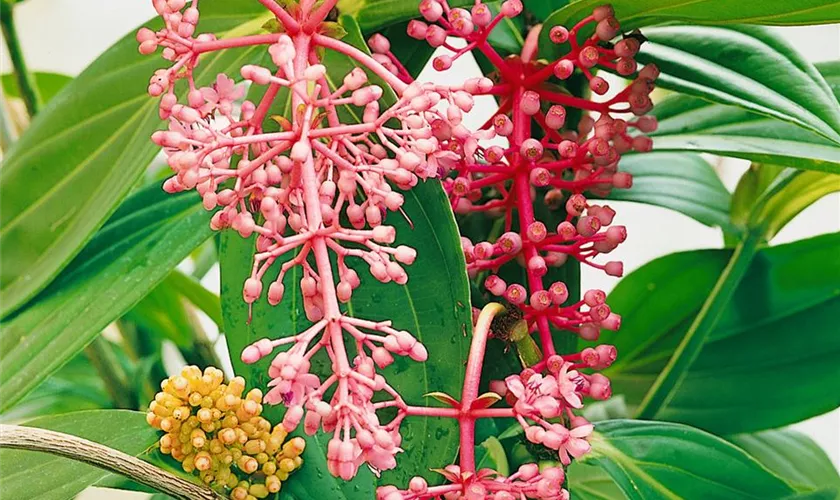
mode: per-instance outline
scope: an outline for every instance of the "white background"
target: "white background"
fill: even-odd
[[[25,54],[31,69],[76,75],[101,52],[125,34],[155,14],[149,0],[29,0],[16,7],[17,24]],[[623,261],[628,272],[657,257],[681,250],[721,247],[722,238],[719,230],[706,227],[683,215],[655,207],[630,203],[610,202],[618,213],[615,223],[627,226],[630,237],[614,254]],[[773,244],[793,241],[811,236],[840,230],[840,195],[836,194],[825,198],[801,214],[773,240]],[[840,25],[814,27],[779,28],[779,32],[812,62],[840,59]],[[836,465],[840,464],[840,411],[836,411],[793,426],[808,434],[824,448]],[[713,159],[727,187],[733,188],[745,166],[745,162]],[[618,280],[584,268],[583,287],[610,290]],[[459,61],[446,78],[459,82],[478,71],[471,60]],[[6,48],[3,44],[0,62],[4,73],[10,71]],[[206,283],[207,288],[218,290],[218,273],[211,273]],[[425,73],[420,80],[432,77],[431,73]],[[826,387],[835,391],[838,387]]]

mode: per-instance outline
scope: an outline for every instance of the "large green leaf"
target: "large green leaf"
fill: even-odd
[[[682,95],[673,95],[656,104],[651,114],[659,119],[659,127],[652,135],[655,151],[690,151],[705,152],[790,167],[836,173],[840,172],[840,146],[816,134],[790,123],[756,114],[734,106],[711,103],[703,99]]]
[[[840,261],[836,257],[836,249],[840,242],[840,232],[761,250],[755,257],[743,280],[670,403],[657,416],[661,419],[686,423],[720,434],[756,431],[788,424],[832,410],[840,405],[836,391],[825,389],[840,384],[840,366],[835,362],[840,349],[840,337],[836,335],[835,320],[840,309]],[[672,254],[655,260],[624,278],[610,295],[609,303],[617,313],[625,315],[621,330],[613,339],[620,354],[617,362],[605,372],[612,380],[615,393],[624,395],[629,406],[637,406],[670,357],[732,254],[732,250],[701,250]],[[802,327],[807,327],[807,342],[801,337]]]
[[[620,163],[620,169],[633,174],[633,186],[629,189],[613,189],[607,198],[611,200],[632,201],[664,207],[680,212],[707,225],[728,228],[730,224],[729,212],[731,196],[710,164],[699,155],[687,153],[680,154],[654,152],[650,154],[625,156]]]
[[[729,440],[750,454],[767,468],[799,490],[814,490],[830,487],[840,491],[840,475],[831,460],[821,448],[805,434],[789,429],[763,431],[755,434],[741,434],[729,437]]]
[[[111,400],[100,377],[85,355],[80,353],[60,369],[47,378],[44,382],[13,407],[0,415],[0,422],[14,424],[39,416],[54,415],[75,411],[112,408]]]
[[[789,122],[816,133],[835,142],[840,142],[840,105],[818,70],[780,36],[766,28],[754,26],[731,26],[725,27],[676,25],[646,28],[644,34],[648,40],[638,58],[641,63],[655,62],[662,72],[656,83],[658,86],[718,103],[733,105],[766,116]]]
[[[606,3],[612,5],[623,29],[627,31],[637,28],[670,21],[682,21],[687,23],[717,25],[740,23],[779,25],[827,24],[840,21],[840,5],[832,0],[806,0],[794,2],[787,0],[744,1],[740,0],[699,0],[685,1],[663,0],[612,0],[608,2],[601,0],[583,0],[575,1],[551,14],[546,20],[540,47],[549,52],[555,50],[553,45],[547,37],[550,27],[561,25],[571,28],[575,23],[592,14],[593,9]]]
[[[793,489],[741,449],[714,435],[683,425],[670,423],[627,420],[613,420],[598,423],[596,432],[591,439],[592,452],[581,459],[585,463],[595,463],[607,472],[629,499],[664,499],[677,500],[685,498],[753,499],[781,498],[794,493]]]
[[[574,461],[567,470],[568,486],[572,498],[583,500],[615,500],[626,499],[627,497],[613,478],[601,467],[597,465],[589,464],[579,461]]]
[[[164,125],[156,110],[157,101],[146,94],[148,81],[154,70],[169,64],[158,56],[141,57],[133,34],[129,34],[109,49],[49,103],[6,156],[0,176],[0,236],[4,240],[0,252],[0,315],[5,316],[46,286],[80,250],[128,193],[159,149],[148,139],[154,130]],[[243,35],[258,32],[267,11],[258,3],[245,0],[209,0],[202,4],[202,19],[198,29],[224,36]],[[238,69],[258,47],[208,54],[196,71],[198,84],[207,84],[220,72],[238,75]]]
[[[0,332],[0,390],[4,395],[0,404],[0,411],[7,409],[83,348],[109,323],[118,318],[141,299],[195,248],[210,236],[209,216],[198,203],[195,193],[172,195],[164,193],[158,184],[142,189],[125,201],[114,215],[58,278],[28,306],[5,321]]]
[[[41,500],[64,500],[73,497],[87,487],[108,476],[108,472],[77,461],[46,454],[20,450],[2,449],[0,453],[0,468],[4,486],[0,491],[0,499],[37,498]],[[120,410],[95,410],[70,413],[62,415],[38,418],[27,422],[26,426],[48,429],[81,437],[110,447],[131,455],[141,455],[157,442],[157,432],[146,423],[145,413]]]
[[[346,307],[347,314],[374,320],[391,319],[397,328],[407,329],[425,344],[429,352],[428,362],[420,363],[401,358],[383,372],[391,385],[397,388],[405,400],[412,404],[424,404],[423,394],[437,390],[458,394],[468,346],[471,321],[467,278],[457,228],[447,199],[438,181],[427,181],[405,193],[404,211],[411,220],[411,224],[399,213],[389,214],[387,223],[396,227],[398,243],[414,247],[419,254],[415,263],[407,267],[409,278],[407,285],[381,284],[371,277],[365,264],[348,260],[348,264],[356,266],[363,283]],[[226,336],[236,372],[244,375],[251,384],[262,388],[268,383],[267,368],[270,358],[254,365],[243,365],[238,358],[243,348],[259,338],[291,335],[304,330],[309,324],[303,313],[299,289],[300,273],[298,266],[286,274],[286,296],[280,304],[274,307],[268,305],[264,298],[253,305],[250,323],[248,307],[242,300],[242,284],[250,274],[254,249],[254,240],[244,240],[234,233],[223,235],[220,256],[222,284],[221,290]],[[406,484],[411,476],[422,474],[438,479],[427,471],[431,464],[448,464],[456,452],[458,442],[455,422],[444,419],[409,418],[402,425],[403,447],[406,451],[398,456],[399,470],[384,472],[382,482]],[[336,53],[326,52],[325,59],[329,80],[338,82],[356,63]],[[352,18],[343,15],[342,22],[347,33],[344,41],[363,48],[364,39]],[[358,110],[348,106],[339,110],[345,123],[359,120]],[[364,488],[371,477],[366,475],[353,481]],[[267,410],[274,419],[280,414],[280,408]],[[285,111],[281,104],[275,111],[281,114]],[[393,94],[386,94],[386,99],[394,99]],[[274,278],[267,275],[266,284]]]

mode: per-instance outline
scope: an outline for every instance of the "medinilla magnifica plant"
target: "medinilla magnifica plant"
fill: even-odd
[[[17,41],[12,6],[4,1],[4,31],[15,71],[6,82],[10,113],[34,118],[18,139],[10,128],[0,182],[3,198],[2,353],[3,421],[2,434],[3,488],[17,496],[32,496],[30,470],[52,461],[56,472],[35,488],[52,497],[71,497],[90,485],[157,490],[179,498],[514,499],[621,498],[829,498],[840,493],[840,475],[817,443],[783,426],[835,409],[839,343],[832,331],[840,269],[832,255],[837,233],[775,246],[772,239],[798,213],[840,187],[840,64],[810,64],[765,24],[822,24],[840,20],[840,10],[832,2],[713,2],[475,1],[153,0],[158,17],[118,43],[75,79],[28,71]],[[723,248],[665,255],[625,275],[621,245],[634,237],[619,208],[627,201],[657,205],[721,229]],[[701,152],[753,161],[732,193]],[[581,287],[581,266],[622,280],[612,292]],[[46,173],[70,166],[57,188],[38,188],[50,175],[22,176],[32,169]],[[805,324],[823,347],[818,352],[793,331]],[[221,296],[204,287],[219,266]],[[479,70],[467,75],[461,63],[471,58]]]

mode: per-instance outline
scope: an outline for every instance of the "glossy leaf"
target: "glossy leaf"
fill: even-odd
[[[732,26],[724,27],[679,25],[646,28],[643,33],[648,40],[637,58],[642,63],[655,62],[662,73],[656,82],[657,86],[723,104],[727,104],[797,125],[840,144],[840,105],[818,70],[782,38],[767,28],[754,26]]]
[[[686,423],[720,434],[756,431],[788,424],[832,410],[840,404],[834,392],[825,390],[840,383],[840,366],[836,362],[840,344],[834,325],[840,309],[840,262],[836,257],[836,249],[840,242],[839,232],[762,250],[756,255],[742,282],[672,400],[658,415],[660,419]],[[614,393],[623,395],[631,408],[638,405],[648,388],[671,356],[731,255],[732,250],[701,250],[672,254],[655,260],[625,277],[607,299],[611,307],[625,317],[620,332],[605,339],[616,345],[620,355],[615,364],[605,371],[612,381]],[[807,328],[807,342],[802,339],[803,325]]]
[[[337,7],[340,12],[354,17],[363,33],[368,34],[378,31],[385,27],[409,20],[418,17],[420,0],[339,0]],[[474,0],[452,0],[447,3],[452,7],[462,7],[474,4]]]
[[[0,422],[14,424],[40,416],[55,415],[76,411],[111,408],[112,404],[101,379],[85,355],[80,353],[60,369],[47,378],[44,382],[13,407],[0,415]]]
[[[46,104],[65,87],[68,83],[72,81],[72,77],[57,73],[41,72],[34,72],[32,75],[41,98]],[[8,98],[20,98],[20,91],[18,87],[17,80],[12,72],[0,75],[0,80],[4,94]]]
[[[613,478],[601,467],[597,465],[588,464],[580,461],[573,461],[567,470],[568,486],[571,498],[582,500],[618,500],[627,498]]]
[[[391,319],[396,327],[407,329],[425,344],[430,358],[423,364],[399,357],[383,374],[409,404],[425,404],[424,394],[435,391],[458,394],[468,347],[471,318],[466,270],[460,251],[460,240],[448,201],[438,181],[422,182],[406,194],[403,209],[412,222],[413,226],[399,213],[389,213],[387,223],[396,227],[398,240],[394,245],[407,245],[417,249],[418,259],[405,269],[410,277],[407,285],[381,284],[371,277],[365,263],[348,260],[348,264],[356,266],[363,283],[346,306],[347,314],[374,320]],[[254,365],[244,365],[237,357],[243,348],[259,338],[291,335],[304,330],[309,324],[303,313],[299,288],[300,268],[295,266],[286,276],[286,295],[281,303],[273,307],[268,305],[264,297],[253,305],[250,323],[248,307],[242,299],[242,285],[251,272],[254,242],[231,233],[224,233],[220,253],[222,302],[227,342],[234,361],[234,369],[255,386],[265,387],[269,381],[267,371],[270,357]],[[399,470],[384,472],[381,482],[405,485],[413,475],[426,474],[430,480],[441,480],[428,471],[430,464],[448,464],[456,452],[458,442],[455,422],[442,419],[415,419],[405,420],[401,426],[404,452],[398,456]],[[339,82],[356,63],[338,54],[327,50],[323,64],[328,68],[328,80]],[[364,38],[353,20],[344,15],[341,19],[347,33],[344,41],[363,48]],[[346,123],[359,119],[359,111],[347,106],[339,111]],[[283,412],[276,406],[266,411],[275,418]],[[272,271],[265,278],[266,286],[276,275]],[[322,360],[312,366],[328,369]],[[366,478],[355,479],[364,487]],[[293,258],[287,254],[277,261]]]
[[[147,96],[146,89],[150,76],[167,62],[156,56],[141,56],[133,32],[120,40],[63,89],[38,116],[6,156],[0,176],[0,236],[5,241],[0,250],[0,316],[5,316],[46,286],[94,234],[134,185],[159,149],[148,139],[154,130],[165,125],[157,113],[157,100]],[[222,36],[243,35],[258,32],[267,11],[258,3],[244,0],[211,0],[202,5],[202,20],[197,29]],[[220,72],[238,75],[237,68],[261,47],[225,51],[209,54],[195,72],[198,84],[207,84]]]
[[[620,165],[621,170],[633,174],[633,186],[629,189],[613,189],[607,198],[611,200],[630,201],[659,206],[680,212],[707,225],[727,228],[731,225],[729,214],[731,196],[710,164],[699,155],[683,153],[682,154],[653,152],[641,155],[632,155],[622,158]]]
[[[360,468],[358,475],[349,482],[333,476],[329,473],[326,460],[326,451],[328,440],[333,436],[319,432],[316,436],[302,436],[306,441],[307,445],[302,457],[306,465],[293,473],[288,480],[283,482],[283,487],[279,495],[280,499],[297,500],[323,499],[348,500],[358,500],[375,498],[375,483],[373,475],[367,467]]]
[[[827,139],[787,122],[758,115],[734,106],[714,104],[699,98],[681,95],[675,95],[658,102],[651,113],[660,121],[657,131],[651,134],[655,151],[686,151],[703,152],[796,168],[840,173],[840,146]]]
[[[840,491],[840,475],[831,460],[819,445],[806,435],[790,429],[767,430],[756,434],[741,434],[729,437],[728,440],[747,452],[766,467],[798,490],[815,490],[830,487]]]
[[[209,214],[203,210],[195,194],[170,195],[162,191],[159,185],[152,185],[141,190],[125,201],[117,212],[55,281],[30,305],[5,321],[0,332],[0,389],[5,395],[0,402],[0,410],[7,409],[75,355],[109,324],[133,306],[168,275],[171,270],[195,248],[210,236]]]
[[[828,194],[840,191],[840,174],[831,174],[820,172],[803,172],[780,192],[771,199],[758,217],[765,227],[765,238],[769,240],[774,236],[801,211]]]
[[[566,6],[571,2],[568,0],[524,0],[523,3],[526,11],[532,15],[539,21],[545,21],[555,11]]]
[[[4,483],[0,495],[1,499],[36,498],[43,500],[64,500],[73,497],[87,487],[110,474],[93,466],[69,459],[41,453],[20,450],[2,449],[0,453],[0,467]],[[48,429],[81,437],[110,447],[131,455],[141,455],[158,441],[157,432],[148,425],[144,413],[120,410],[94,410],[39,418],[26,422],[26,426]]]
[[[164,283],[171,287],[175,290],[185,299],[208,316],[221,329],[223,323],[219,296],[205,288],[199,281],[177,270],[171,273],[166,279]]]
[[[612,5],[623,30],[629,31],[633,29],[660,23],[678,21],[695,24],[720,25],[742,23],[774,25],[798,25],[834,23],[840,21],[840,7],[834,0],[805,0],[797,2],[786,0],[768,0],[759,2],[734,0],[697,0],[676,2],[672,0],[612,0],[608,3]],[[546,19],[540,46],[548,53],[556,50],[547,36],[550,28],[556,25],[562,25],[571,28],[575,23],[592,14],[593,9],[604,4],[603,0],[581,0],[572,2],[556,11]],[[580,36],[586,36],[589,32],[583,31]]]
[[[614,420],[599,423],[596,433],[591,439],[592,452],[581,459],[585,463],[595,463],[605,470],[629,499],[735,498],[742,499],[781,498],[794,493],[793,489],[741,449],[714,435],[683,425],[670,423],[627,420]]]

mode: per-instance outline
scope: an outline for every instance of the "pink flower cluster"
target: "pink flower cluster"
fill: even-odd
[[[166,24],[158,33],[144,28],[137,35],[141,53],[150,54],[160,47],[170,67],[156,71],[149,84],[149,94],[160,98],[160,116],[169,122],[168,130],[155,133],[152,140],[163,148],[174,174],[163,186],[168,193],[194,189],[201,195],[205,209],[215,211],[210,225],[215,229],[232,228],[244,238],[255,236],[256,251],[251,275],[244,281],[243,298],[249,305],[264,296],[272,306],[283,300],[289,269],[301,267],[300,289],[305,313],[312,326],[294,335],[256,341],[241,353],[243,362],[254,363],[284,345],[290,348],[275,355],[268,370],[272,379],[264,401],[289,406],[282,423],[290,431],[303,421],[306,432],[315,433],[319,427],[334,434],[328,456],[330,471],[349,480],[364,461],[376,469],[393,469],[400,442],[399,425],[405,414],[405,402],[375,369],[389,365],[395,354],[423,362],[428,356],[425,347],[409,332],[392,328],[390,321],[376,322],[346,316],[340,308],[362,281],[347,259],[363,261],[377,281],[404,284],[409,278],[404,268],[416,259],[415,249],[402,245],[392,247],[397,232],[385,222],[387,212],[400,211],[405,199],[397,189],[408,190],[420,180],[435,176],[450,156],[435,138],[429,121],[450,121],[445,106],[465,106],[465,92],[405,83],[368,53],[318,32],[335,1],[304,1],[288,12],[272,0],[260,0],[283,24],[284,32],[224,39],[208,34],[194,35],[199,16],[195,1],[154,0],[154,6]],[[246,65],[240,69],[241,79],[266,89],[260,102],[242,101],[245,88],[221,73],[212,86],[198,88],[193,74],[203,54],[228,48],[265,45],[274,67]],[[356,60],[364,69],[356,68],[332,87],[318,56],[320,49],[336,51]],[[292,111],[279,132],[265,132],[262,127],[274,100],[290,98]],[[322,349],[331,357],[334,373],[323,380],[310,372],[310,359]],[[361,111],[362,123],[342,124],[337,109],[349,105]],[[397,407],[397,415],[390,422],[380,422],[377,409]],[[180,81],[186,81],[186,100],[180,102],[175,88]],[[388,90],[368,81],[371,73],[392,87]],[[292,251],[297,255],[280,263],[276,261]],[[397,91],[396,99],[387,100],[386,91]],[[358,354],[352,360],[348,355],[348,345]]]

